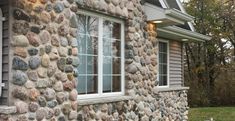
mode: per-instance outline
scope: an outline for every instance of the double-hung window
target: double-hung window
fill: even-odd
[[[158,86],[161,87],[168,87],[169,83],[169,51],[168,47],[169,49],[168,41],[159,41],[159,55],[158,60],[159,58],[158,68],[159,72],[158,79],[159,83]]]
[[[79,52],[78,57],[80,61],[80,65],[77,69],[79,74],[78,79],[78,83],[77,87],[78,93],[78,99],[101,97],[123,95],[124,93],[124,21],[102,15],[90,13],[91,12],[82,12],[77,15],[79,25],[78,30],[78,48]]]

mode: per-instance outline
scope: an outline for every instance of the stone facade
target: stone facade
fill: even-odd
[[[11,7],[12,26],[11,30],[11,50],[10,48],[12,68],[10,76],[10,104],[16,107],[16,113],[0,115],[1,120],[23,121],[34,120],[63,121],[67,120],[90,121],[155,121],[174,121],[178,121],[187,120],[188,105],[187,104],[187,95],[185,90],[163,92],[159,92],[157,88],[157,40],[156,25],[146,22],[146,18],[140,0],[12,0]],[[126,33],[125,42],[125,81],[126,95],[132,98],[128,100],[117,101],[104,104],[100,103],[89,105],[80,105],[77,99],[77,89],[76,91],[77,82],[76,78],[78,75],[76,69],[79,64],[79,60],[77,56],[78,51],[76,43],[77,30],[76,13],[81,9],[86,9],[117,17],[121,19],[125,19],[125,29]]]

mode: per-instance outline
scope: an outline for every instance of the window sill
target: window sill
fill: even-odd
[[[164,92],[175,91],[188,90],[189,90],[189,87],[171,87],[161,88],[157,87],[158,92]]]
[[[7,106],[1,105],[0,108],[0,114],[4,114],[9,115],[7,114],[12,114],[16,113],[16,107],[14,106]]]
[[[117,97],[106,97],[91,99],[78,99],[78,105],[80,106],[87,105],[98,104],[109,103],[122,101],[134,99],[130,96],[119,96]]]

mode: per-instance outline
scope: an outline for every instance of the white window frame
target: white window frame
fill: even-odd
[[[169,71],[170,67],[170,48],[169,44],[170,44],[169,40],[161,39],[159,39],[159,42],[162,42],[167,44],[167,85],[163,86],[159,86],[159,84],[156,86],[159,88],[169,88],[170,82],[170,69]],[[160,77],[159,70],[159,62],[158,63],[158,64],[157,68],[158,72],[157,78],[159,83],[159,75]],[[159,61],[159,44],[158,43],[158,62]]]
[[[2,66],[3,68],[2,64],[3,60],[2,61],[3,52],[2,54],[3,48],[2,49],[3,45],[3,40],[2,42],[3,38],[3,21],[5,21],[5,18],[3,16],[2,10],[0,7],[0,97],[2,94],[2,87],[6,86],[4,85],[6,84],[2,83]]]
[[[120,19],[119,19],[101,14],[88,11],[80,9],[78,13],[79,14],[81,14],[98,18],[99,25],[98,30],[99,31],[98,36],[98,93],[96,94],[86,94],[78,95],[77,99],[79,100],[88,99],[100,98],[109,97],[120,96],[124,96],[125,92],[125,74],[124,67],[125,55],[124,50],[125,52],[124,43],[125,36],[124,27],[124,20]],[[103,20],[108,20],[113,22],[120,23],[121,27],[121,65],[121,92],[115,92],[107,93],[103,93],[103,55],[103,42],[102,38],[103,34]]]

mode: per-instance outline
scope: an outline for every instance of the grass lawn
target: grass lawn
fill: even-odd
[[[202,121],[209,120],[211,118],[215,119],[213,120],[216,121],[235,121],[235,107],[212,107],[208,108],[191,108],[189,111],[189,121]]]

